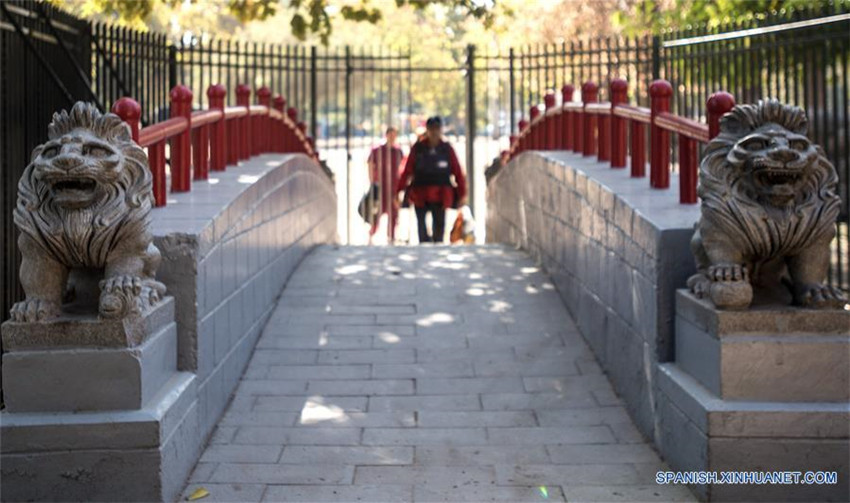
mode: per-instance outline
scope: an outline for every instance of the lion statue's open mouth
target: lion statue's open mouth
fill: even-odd
[[[79,102],[69,111],[55,114],[48,133],[49,141],[36,148],[18,186],[18,202],[14,214],[15,223],[21,231],[19,245],[22,255],[21,280],[27,298],[12,307],[12,319],[18,321],[38,321],[58,314],[66,287],[65,280],[73,270],[104,270],[104,278],[100,285],[99,314],[104,317],[116,317],[143,311],[158,301],[165,291],[165,286],[153,279],[161,256],[153,243],[149,228],[152,203],[152,183],[145,153],[130,137],[129,127],[116,115],[100,113],[93,105]]]
[[[59,204],[70,207],[75,207],[79,205],[87,205],[93,202],[96,196],[97,183],[95,180],[87,178],[62,178],[49,181],[53,198]]]
[[[836,192],[838,177],[822,150],[806,137],[806,114],[799,108],[769,100],[753,105],[738,105],[722,119],[720,134],[710,142],[700,168],[699,191],[702,215],[691,243],[699,272],[689,279],[689,286],[699,296],[708,296],[718,307],[741,308],[748,306],[753,300],[753,286],[776,286],[786,282],[795,304],[816,307],[841,307],[846,301],[842,292],[823,283],[829,267],[829,244],[835,234],[835,222],[839,213],[840,199]]]

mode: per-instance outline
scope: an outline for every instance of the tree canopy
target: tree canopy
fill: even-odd
[[[613,15],[614,24],[630,34],[649,33],[658,33],[665,29],[682,29],[691,26],[706,26],[710,28],[732,22],[758,21],[779,13],[785,13],[827,5],[826,0],[643,0],[627,0]]]
[[[282,8],[291,14],[289,23],[292,35],[303,42],[310,35],[316,36],[326,45],[333,30],[332,13],[338,13],[344,21],[378,23],[383,17],[383,9],[370,4],[370,0],[358,0],[340,6],[330,0],[226,0],[226,11],[243,24],[252,21],[263,21],[275,16]],[[78,10],[83,15],[99,14],[108,16],[130,26],[144,28],[154,12],[160,7],[175,9],[186,3],[194,4],[202,0],[86,0],[82,2],[74,0],[49,0],[60,7]],[[420,11],[432,5],[441,5],[452,8],[489,26],[493,24],[495,17],[496,0],[394,0],[396,7],[410,6]]]

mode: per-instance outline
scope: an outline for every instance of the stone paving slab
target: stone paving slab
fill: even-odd
[[[321,247],[308,255],[293,275],[256,348],[227,412],[215,431],[184,492],[184,498],[201,486],[211,492],[203,501],[361,502],[504,502],[695,501],[686,488],[654,485],[654,473],[667,467],[638,432],[571,320],[549,278],[525,254],[509,248],[491,245],[468,247]]]

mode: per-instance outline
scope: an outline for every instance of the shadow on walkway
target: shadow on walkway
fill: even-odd
[[[530,502],[555,501],[694,501],[684,487],[655,485],[655,472],[668,469],[638,433],[547,278],[524,253],[500,246],[448,247],[323,247],[310,254],[291,278],[265,330],[230,405],[195,470],[183,497],[202,486],[212,493],[202,501],[374,502],[433,501],[479,501]]]

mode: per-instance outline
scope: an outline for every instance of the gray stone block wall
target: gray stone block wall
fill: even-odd
[[[688,244],[699,215],[699,206],[678,204],[678,178],[671,176],[671,190],[651,189],[647,178],[632,179],[626,169],[613,169],[590,158],[567,152],[527,152],[503,167],[488,183],[487,240],[493,242],[510,243],[528,250],[551,274],[565,303],[642,433],[655,440],[657,428],[655,368],[657,363],[674,359],[675,290],[682,287],[696,268]]]
[[[163,262],[157,275],[176,299],[178,332],[178,368],[198,374],[198,402],[201,432],[205,436],[210,433],[224,409],[244,370],[258,337],[288,277],[306,253],[315,245],[336,241],[336,199],[333,183],[315,162],[302,155],[267,154],[256,157],[224,172],[211,172],[209,182],[194,182],[191,193],[169,194],[168,206],[153,211],[155,242],[163,254]]]

